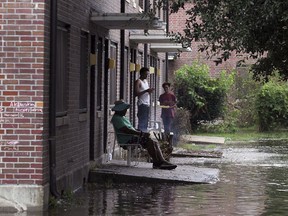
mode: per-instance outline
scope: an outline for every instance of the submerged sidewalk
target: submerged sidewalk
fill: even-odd
[[[194,135],[182,135],[180,138],[182,142],[192,143],[199,144],[213,144],[220,145],[225,143],[225,138],[223,137],[200,136]]]
[[[172,170],[168,170],[152,169],[152,163],[144,162],[133,162],[131,167],[126,166],[126,161],[122,160],[113,160],[99,167],[90,170],[89,183],[103,183],[109,181],[109,180],[116,183],[141,182],[145,182],[178,183],[184,183],[197,184],[202,183],[207,184],[214,183],[218,181],[219,173],[219,169],[206,168],[202,168],[196,167],[189,165],[179,165],[176,169]]]

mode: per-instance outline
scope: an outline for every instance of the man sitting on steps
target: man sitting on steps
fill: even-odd
[[[116,111],[115,112],[111,120],[112,125],[113,124],[117,138],[117,140],[121,142],[121,143],[125,143],[127,144],[136,142],[134,141],[133,135],[139,136],[140,138],[140,142],[141,146],[145,149],[147,149],[148,153],[152,159],[153,161],[153,169],[165,169],[169,170],[174,169],[178,166],[173,164],[172,164],[165,160],[159,147],[157,142],[153,141],[150,137],[150,133],[140,131],[135,129],[130,122],[125,116],[128,109],[129,107],[130,109],[130,104],[125,103],[123,100],[119,100],[121,101],[116,101],[113,108],[112,107],[112,111]],[[131,136],[127,136],[127,134],[131,134]],[[126,135],[121,135],[121,133],[125,134]]]

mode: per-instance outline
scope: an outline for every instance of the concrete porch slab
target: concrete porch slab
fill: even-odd
[[[166,170],[152,169],[152,163],[142,162],[133,162],[131,167],[126,166],[125,161],[117,160],[113,160],[96,168],[90,170],[89,179],[89,183],[102,183],[110,181],[117,183],[122,183],[135,182],[139,183],[142,182],[146,183],[150,182],[156,182],[161,183],[165,182],[175,183],[179,183],[202,184],[200,183],[209,184],[218,182],[219,171],[218,169],[206,168],[202,168],[196,167],[189,165],[178,165],[177,169],[171,170]]]

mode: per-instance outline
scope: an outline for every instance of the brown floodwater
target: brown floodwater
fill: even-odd
[[[288,141],[266,141],[249,144],[240,144],[226,145],[219,147],[223,154],[223,158],[218,159],[196,158],[174,158],[173,162],[192,166],[218,168],[220,173],[218,182],[214,184],[187,185],[183,184],[140,184],[136,182],[133,184],[119,184],[107,183],[106,185],[92,184],[88,184],[82,191],[78,191],[73,201],[68,204],[64,202],[57,208],[52,209],[42,214],[46,216],[76,216],[109,215],[172,215],[183,216],[190,215],[204,216],[219,215],[223,216],[240,215],[257,215],[261,216],[270,215],[288,215]]]

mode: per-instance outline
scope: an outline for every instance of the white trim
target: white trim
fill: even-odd
[[[156,52],[190,52],[193,50],[189,47],[183,47],[181,43],[164,43],[162,44],[151,44],[150,49]]]
[[[151,18],[144,16],[139,13],[99,13],[93,12],[91,17],[90,20],[97,25],[101,26],[108,29],[148,29],[146,30],[153,29],[163,29],[165,28],[165,24],[164,22],[159,20],[159,18],[155,17],[151,20]]]
[[[160,34],[147,34],[149,35],[141,34],[130,34],[129,38],[130,40],[131,41],[137,43],[173,43],[173,37],[169,36],[167,36],[162,30]]]

